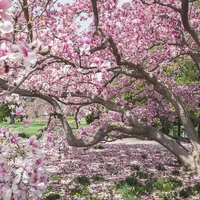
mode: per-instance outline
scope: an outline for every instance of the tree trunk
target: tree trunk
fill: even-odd
[[[156,141],[168,149],[171,153],[175,155],[181,163],[189,169],[194,170],[199,173],[200,173],[200,151],[195,150],[191,153],[182,145],[175,140],[171,138],[163,133],[159,131],[153,127],[149,127],[148,130],[149,133],[148,134],[150,138]]]
[[[15,116],[14,115],[10,115],[10,124],[15,124]]]

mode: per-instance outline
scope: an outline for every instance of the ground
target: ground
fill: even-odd
[[[84,148],[78,148],[68,147],[56,152],[52,152],[54,156],[49,155],[47,163],[48,163],[47,169],[49,174],[50,180],[46,194],[47,200],[50,193],[52,198],[54,193],[58,195],[56,199],[61,199],[66,200],[70,199],[75,200],[83,199],[90,200],[113,200],[158,199],[189,199],[191,200],[200,199],[200,176],[188,171],[181,166],[176,159],[163,147],[157,143],[152,141],[130,140],[121,140],[115,142],[100,144],[94,147],[88,149]]]
[[[46,169],[49,178],[48,182],[48,186],[44,194],[43,200],[55,200],[57,199],[64,200],[143,200],[147,199],[154,200],[164,199],[165,200],[179,200],[183,199],[194,200],[200,200],[200,175],[194,173],[185,169],[169,151],[157,143],[153,141],[146,140],[146,141],[131,139],[118,140],[114,142],[101,143],[91,148],[79,148],[69,147],[64,140],[60,140],[60,135],[56,136],[55,144],[49,143],[46,149]],[[7,123],[0,124],[20,132],[24,132],[30,135],[37,133],[37,130],[44,126],[44,121],[33,120],[30,126],[27,127],[17,122],[14,126]],[[84,119],[81,126],[87,126]],[[188,148],[191,147],[186,143],[182,143]],[[73,127],[73,118],[70,122]]]

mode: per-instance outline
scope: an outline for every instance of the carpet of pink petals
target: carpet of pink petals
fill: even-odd
[[[155,142],[150,141],[130,140],[117,141],[108,143],[103,143],[95,147],[87,148],[80,148],[70,147],[63,143],[63,146],[52,147],[47,153],[47,170],[49,174],[49,178],[55,175],[60,177],[60,181],[54,181],[50,178],[49,185],[50,188],[60,193],[62,197],[61,199],[66,200],[84,199],[84,197],[75,196],[71,197],[69,193],[76,185],[76,177],[85,176],[92,179],[92,177],[98,176],[102,177],[106,180],[101,182],[94,181],[88,186],[88,190],[95,196],[96,195],[104,197],[103,199],[110,200],[119,200],[123,199],[120,193],[115,189],[115,183],[124,179],[134,173],[130,166],[138,166],[145,172],[153,173],[155,178],[169,177],[169,176],[173,177],[172,172],[176,170],[180,171],[180,175],[177,178],[183,182],[183,187],[191,186],[199,182],[200,182],[200,176],[191,171],[187,171],[182,167],[174,156],[162,146]],[[152,194],[147,196],[143,196],[142,199],[161,199]],[[200,194],[195,197],[186,198],[191,200],[200,199]],[[164,166],[165,170],[160,170],[155,166],[160,166]],[[141,182],[146,180],[140,180]]]

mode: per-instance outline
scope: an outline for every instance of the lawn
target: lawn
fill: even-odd
[[[0,126],[3,126],[9,128],[10,130],[14,130],[20,133],[25,133],[30,136],[33,135],[35,135],[39,129],[43,128],[45,124],[43,121],[35,121],[33,120],[29,126],[27,126],[21,123],[22,122],[17,122],[14,124],[9,124],[9,122],[2,122],[1,121]]]
[[[31,120],[31,124],[28,126],[24,125],[22,122],[18,122],[18,121],[14,124],[10,124],[8,118],[7,122],[2,122],[1,121],[0,126],[3,126],[9,128],[10,130],[14,130],[20,133],[25,133],[30,136],[33,135],[37,134],[37,131],[45,126],[45,121],[41,119],[33,119]],[[74,131],[74,133],[77,129],[75,124],[74,117],[70,116],[68,116],[67,119],[68,119],[70,124]],[[85,127],[89,125],[86,124],[86,121],[83,117],[80,122],[80,124],[79,128]]]

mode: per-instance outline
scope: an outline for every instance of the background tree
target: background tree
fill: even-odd
[[[10,105],[3,103],[1,104],[0,105],[0,122],[6,122],[7,121],[7,117],[11,116],[10,115],[10,111],[9,106]]]

